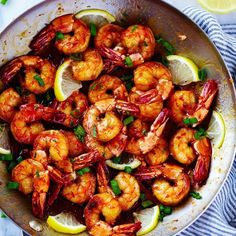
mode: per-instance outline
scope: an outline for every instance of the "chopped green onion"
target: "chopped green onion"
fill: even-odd
[[[129,166],[125,166],[124,170],[125,172],[130,174],[131,172],[132,174],[133,169]]]
[[[9,154],[0,154],[0,161],[12,161],[13,159],[13,157],[11,153]]]
[[[1,0],[0,2],[3,6],[4,5],[6,4],[8,0]]]
[[[9,172],[13,171],[11,170],[18,164],[14,161],[11,161],[7,168],[7,171]]]
[[[148,46],[147,42],[145,41],[144,40],[143,44],[145,47]]]
[[[81,142],[84,142],[84,138],[86,134],[85,130],[84,129],[81,125],[79,125],[75,128],[74,129],[74,133]]]
[[[146,200],[146,196],[145,193],[141,193],[140,195],[140,199],[143,201]]]
[[[124,125],[126,126],[133,122],[134,121],[134,117],[132,116],[128,116],[130,117],[125,118],[123,122]]]
[[[19,185],[20,184],[16,182],[12,182],[10,180],[7,184],[7,188],[10,189],[18,189]]]
[[[91,91],[95,89],[97,85],[97,82],[95,82],[89,87],[89,91]]]
[[[92,137],[96,138],[97,136],[97,130],[95,124],[92,129]]]
[[[129,66],[127,67],[132,67],[133,66],[133,62],[131,58],[128,56],[126,56],[125,59],[125,65]]]
[[[121,78],[122,81],[124,81],[127,91],[128,90],[129,92],[134,85],[133,79],[133,75],[123,75]]]
[[[132,80],[133,79],[133,75],[129,74],[127,75],[123,75],[121,76],[121,80],[124,81]]]
[[[69,57],[73,60],[77,61],[81,61],[82,59],[82,54],[80,53],[73,53],[72,55],[71,53]]]
[[[121,161],[121,157],[119,155],[118,157],[114,157],[112,160],[113,163],[119,164]]]
[[[159,217],[160,221],[163,221],[163,218],[166,216],[171,214],[172,212],[172,208],[168,206],[161,205],[159,206],[160,212],[160,216]]]
[[[75,109],[71,111],[70,114],[72,116],[75,118],[78,118],[80,115],[80,110],[79,109]]]
[[[76,172],[81,176],[86,173],[90,172],[92,170],[88,167],[85,167],[81,169]]]
[[[207,76],[207,72],[205,68],[202,69],[198,71],[198,75],[200,80],[203,81],[205,80]]]
[[[15,160],[19,163],[23,161],[23,157],[21,156],[20,156]]]
[[[207,135],[207,131],[206,133],[205,129],[201,128],[199,128],[197,132],[195,132],[194,136],[196,140],[198,140],[206,136]]]
[[[198,122],[197,118],[193,117],[189,118],[185,118],[183,121],[184,124],[187,125],[192,125]]]
[[[118,182],[114,179],[110,181],[112,190],[115,194],[115,195],[119,195],[121,192],[120,188],[119,187]]]
[[[7,218],[7,216],[3,213],[1,213],[1,218]]]
[[[56,31],[56,40],[60,40],[64,39],[65,36],[64,35],[62,32],[58,31],[57,33]]]
[[[21,95],[22,95],[22,88],[20,86],[16,86],[15,88],[18,94]]]
[[[36,173],[36,177],[39,178],[40,177],[39,172],[37,169]]]
[[[142,132],[143,135],[147,135],[147,133],[148,133],[146,129],[143,129]]]
[[[131,28],[131,32],[133,33],[138,27],[139,26],[135,25]]]
[[[153,202],[149,200],[145,200],[147,201],[143,201],[141,204],[143,208],[147,208],[151,206],[152,204],[153,206]]]
[[[92,36],[96,36],[97,32],[96,25],[92,23],[90,23],[90,31]]]
[[[168,55],[171,55],[175,53],[175,49],[168,41],[164,40],[161,36],[157,35],[155,36],[157,43],[158,43],[162,45],[165,49]]]
[[[34,74],[34,78],[38,83],[40,87],[41,85],[41,87],[45,85],[44,81],[43,80],[40,76],[36,74],[35,76]]]
[[[191,194],[189,195],[196,199],[202,199],[202,197],[198,192],[192,191],[188,194]]]

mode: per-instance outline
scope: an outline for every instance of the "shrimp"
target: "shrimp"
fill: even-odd
[[[12,88],[9,88],[7,89],[1,93],[0,98],[0,118],[5,121],[7,122],[11,122],[14,116],[17,111],[16,108],[21,104],[22,100],[19,94]]]
[[[194,136],[196,131],[190,128],[180,128],[175,134],[172,138],[170,142],[170,150],[171,154],[174,158],[176,160],[182,164],[189,165],[193,163],[197,159],[194,171],[193,178],[196,185],[200,185],[207,179],[209,171],[212,152],[212,149],[210,141],[208,138],[204,137],[198,140],[196,140]]]
[[[96,49],[87,49],[82,55],[82,60],[80,61],[73,61],[71,62],[71,66],[73,74],[73,78],[76,80],[81,81],[86,81],[93,80],[97,79],[97,78],[102,71],[103,69],[103,63],[102,59],[100,55]]]
[[[218,90],[217,85],[217,83],[213,80],[208,80],[204,85],[201,93],[197,100],[193,91],[184,91],[186,90],[176,91],[170,98],[170,99],[168,103],[172,114],[171,117],[174,122],[178,124],[182,125],[185,118],[189,118],[193,117],[197,119],[197,122],[193,124],[193,128],[199,124],[204,120],[208,113],[213,100]]]
[[[117,199],[114,198],[111,194],[107,193],[98,193],[100,194],[95,194],[89,201],[86,206],[84,210],[85,223],[89,231],[93,228],[92,227],[96,225],[96,223],[100,221],[100,215],[104,215],[103,216],[105,220],[108,224],[113,225],[120,214],[122,210],[119,203]]]
[[[139,185],[137,181],[133,176],[129,174],[124,172],[121,172],[114,178],[117,182],[119,187],[122,192],[121,195],[117,196],[117,199],[120,205],[122,210],[125,211],[126,211],[133,207],[132,206],[136,203],[140,196],[140,190]]]
[[[91,84],[89,88],[88,98],[91,103],[95,103],[98,101],[109,98],[113,98],[113,97],[120,100],[127,100],[128,96],[128,94],[126,88],[120,79],[114,76],[106,75],[104,75],[102,76]]]
[[[66,137],[63,133],[57,130],[48,130],[41,132],[35,139],[33,145],[32,159],[33,158],[38,161],[37,157],[38,159],[37,150],[48,151],[48,154],[49,152],[47,159],[48,159],[48,163],[55,163],[55,164],[58,168],[63,170],[65,172],[71,172],[73,171],[72,166],[72,164],[67,157],[68,157],[69,150],[69,146],[68,141]]]
[[[146,62],[136,68],[134,72],[134,80],[135,86],[137,90],[146,91],[148,91],[152,89],[156,89],[158,94],[162,97],[163,100],[167,99],[169,96],[173,88],[172,77],[170,72],[165,66],[160,63],[156,62]]]
[[[117,225],[113,227],[110,226],[110,225],[103,221],[98,221],[92,228],[89,233],[93,236],[119,236],[134,235],[141,227],[141,222],[131,223],[129,224]]]
[[[135,173],[136,178],[143,180],[155,179],[152,186],[152,190],[154,195],[157,199],[159,201],[163,204],[169,206],[174,206],[181,202],[188,194],[190,189],[190,177],[185,173],[183,168],[179,166],[174,164],[165,163],[160,165],[148,167],[144,167]]]
[[[72,115],[73,117],[78,118],[82,116],[84,112],[88,109],[88,101],[85,95],[82,93],[78,91],[74,91],[66,100],[62,102],[58,102],[56,105],[56,109],[63,112],[68,115]]]
[[[14,59],[5,65],[1,71],[0,76],[4,85],[7,86],[17,74],[22,69],[24,69],[24,76],[20,76],[20,82],[22,87],[31,92],[35,94],[40,94],[44,93],[49,89],[53,87],[55,76],[55,68],[52,63],[47,60],[48,59],[43,59],[38,56],[21,56],[15,59]]]
[[[34,160],[30,159],[26,159],[19,163],[12,171],[12,180],[18,183],[19,185],[19,191],[20,191],[26,195],[32,192],[33,192],[32,202],[33,210],[34,215],[41,218],[43,217],[44,210],[46,198],[46,194],[48,191],[50,183],[48,171],[45,171],[45,169],[42,164]]]
[[[91,173],[85,173],[81,176],[78,176],[76,179],[65,186],[63,187],[62,192],[62,196],[68,200],[74,203],[81,204],[88,201],[94,194],[95,192],[96,184],[96,180],[95,176]]]
[[[88,47],[91,34],[89,29],[86,24],[82,21],[78,19],[72,14],[60,16],[55,19],[35,36],[31,42],[30,47],[34,52],[38,53],[45,49],[55,37],[59,34],[61,34],[61,39],[57,38],[55,42],[56,48],[61,52],[67,55],[75,53],[79,53],[85,51]]]

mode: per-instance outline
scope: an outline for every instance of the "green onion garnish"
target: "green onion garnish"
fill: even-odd
[[[97,136],[97,130],[95,124],[92,129],[92,137],[96,138]]]
[[[145,193],[141,193],[140,195],[140,199],[143,201],[146,200],[146,196]]]
[[[23,157],[21,156],[20,156],[15,160],[19,163],[23,161]]]
[[[143,135],[147,135],[147,133],[148,133],[146,129],[143,129],[142,132]]]
[[[208,133],[204,130],[206,129],[200,128],[198,130],[194,135],[195,139],[197,140],[201,139],[201,138],[206,136],[207,134]]]
[[[163,218],[166,216],[171,214],[172,212],[172,208],[168,206],[161,205],[159,206],[160,212],[160,216],[159,217],[160,221],[163,221]]]
[[[85,130],[84,129],[81,125],[79,125],[75,128],[74,129],[74,133],[81,142],[84,142],[84,138],[86,134]]]
[[[82,59],[82,54],[80,53],[73,53],[72,55],[71,53],[69,57],[73,60],[77,61],[81,61]]]
[[[12,161],[13,159],[13,157],[11,153],[9,154],[0,154],[0,161]]]
[[[145,47],[148,46],[147,42],[145,41],[144,40],[143,44]]]
[[[198,192],[192,191],[188,194],[191,196],[196,199],[202,199],[202,197]]]
[[[138,27],[139,26],[135,25],[131,28],[131,32],[134,32]]]
[[[193,117],[189,118],[185,118],[183,121],[184,124],[187,125],[192,125],[198,122],[197,118]]]
[[[41,87],[45,85],[44,81],[43,80],[40,76],[36,74],[35,76],[34,74],[34,78],[38,83],[40,87],[41,85]]]
[[[129,166],[125,166],[124,170],[125,172],[130,174],[131,172],[132,174],[133,169]]]
[[[70,114],[72,116],[75,118],[78,118],[80,115],[80,110],[79,109],[75,109],[71,111]]]
[[[132,67],[133,66],[133,62],[131,58],[128,56],[126,56],[125,59],[125,65],[129,66],[127,67]]]
[[[132,116],[128,116],[130,117],[125,118],[123,122],[124,125],[126,126],[133,122],[134,121],[134,117]]]
[[[85,167],[81,169],[76,172],[81,176],[86,173],[90,172],[92,170],[88,167]]]
[[[7,169],[8,172],[11,172],[12,170],[17,164],[15,161],[11,161],[8,166]]]
[[[153,206],[153,202],[149,200],[145,200],[147,201],[143,201],[141,204],[143,208],[147,208],[151,206],[152,204]]]
[[[12,182],[10,180],[7,184],[7,188],[10,189],[18,189],[19,185],[20,184],[16,182]]]
[[[207,76],[207,72],[205,68],[202,69],[198,71],[198,75],[200,80],[203,81],[205,80]]]
[[[158,43],[162,45],[165,49],[168,55],[171,55],[175,53],[175,49],[168,41],[164,40],[161,36],[157,35],[155,36],[157,43]]]
[[[121,161],[121,157],[119,155],[118,157],[114,157],[112,160],[113,163],[119,164]]]
[[[95,82],[89,87],[89,91],[91,91],[95,89],[97,85],[97,82]]]
[[[1,218],[7,218],[7,216],[3,213],[1,213]]]
[[[92,36],[96,36],[97,31],[96,26],[95,24],[91,23],[90,24],[90,31]]]
[[[64,39],[65,36],[64,35],[62,32],[58,31],[57,33],[56,31],[56,40],[60,40]]]
[[[37,169],[36,173],[36,177],[39,178],[40,177],[39,172]]]
[[[110,181],[112,190],[115,194],[115,195],[119,195],[121,192],[120,188],[119,187],[118,182],[114,179]]]
[[[0,2],[3,6],[4,5],[6,4],[8,0],[1,0]]]

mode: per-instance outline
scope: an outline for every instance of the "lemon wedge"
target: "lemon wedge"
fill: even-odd
[[[82,232],[86,230],[86,226],[82,224],[80,224],[72,214],[63,212],[55,216],[49,216],[47,220],[47,224],[56,231],[58,232],[70,234],[77,234]]]
[[[6,124],[0,124],[0,154],[9,154],[11,153],[10,149],[9,138],[8,134],[9,130],[9,126]]]
[[[79,90],[82,86],[81,82],[74,80],[73,77],[71,66],[70,67],[71,60],[67,60],[59,66],[56,72],[56,75],[54,85],[54,92],[56,97],[58,101],[63,101],[67,99],[73,92]]]
[[[198,1],[201,5],[203,7],[209,11],[222,14],[225,14],[236,10],[236,0],[198,0]]]
[[[214,111],[213,111],[211,119],[209,123],[209,126],[207,130],[207,138],[208,136],[211,140],[213,147],[218,148],[220,148],[222,145],[224,141],[226,130],[225,123],[223,117],[220,112]]]
[[[82,20],[83,21],[88,25],[92,23],[96,25],[98,27],[100,27],[109,23],[115,22],[116,20],[114,16],[112,14],[105,10],[97,9],[85,9],[87,10],[82,10],[75,14],[75,17]]]
[[[135,219],[135,221],[140,221],[142,224],[142,228],[137,232],[136,236],[144,235],[152,231],[158,224],[159,217],[160,213],[159,207],[157,206],[153,206],[155,207],[145,209],[138,212],[134,212],[133,215]]]
[[[198,68],[194,62],[188,58],[182,56],[176,55],[170,55],[166,57],[169,62],[169,68],[171,72],[173,79],[173,83],[177,85],[185,85],[189,84],[193,82],[196,82],[200,80],[198,74]]]
[[[126,167],[129,167],[133,169],[137,168],[141,163],[140,160],[136,159],[132,159],[130,162],[121,164],[117,163],[115,163],[111,160],[106,160],[106,164],[110,167],[117,170],[125,170]]]

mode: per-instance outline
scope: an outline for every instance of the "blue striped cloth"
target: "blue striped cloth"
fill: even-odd
[[[236,158],[233,165],[233,166],[229,175],[222,189],[218,195],[215,200],[203,215],[195,222],[189,227],[178,235],[182,236],[236,236]],[[228,24],[220,25],[217,21],[213,16],[206,12],[192,7],[188,7],[183,12],[189,17],[204,30],[211,40],[216,46],[221,54],[228,67],[231,74],[236,83],[236,24]]]

